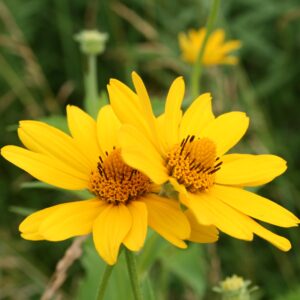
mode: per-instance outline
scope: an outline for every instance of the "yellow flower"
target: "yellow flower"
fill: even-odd
[[[123,158],[127,164],[141,171],[157,184],[162,184],[168,182],[178,191],[180,200],[202,225],[214,225],[220,230],[236,238],[249,241],[253,239],[253,234],[260,236],[284,251],[288,251],[291,247],[290,241],[273,233],[260,225],[252,218],[282,227],[296,227],[300,220],[290,212],[279,205],[265,198],[244,189],[244,187],[258,186],[269,182],[286,170],[286,162],[276,155],[225,154],[236,145],[243,136],[248,128],[249,120],[245,113],[234,111],[215,117],[212,111],[210,94],[203,94],[196,99],[183,115],[181,105],[185,89],[182,77],[177,78],[171,86],[167,96],[164,113],[155,120],[148,95],[142,80],[133,72],[133,80],[137,95],[116,80],[111,80],[108,88],[112,107],[123,124],[120,136]]]
[[[225,43],[225,33],[223,29],[217,29],[210,35],[208,39],[203,57],[203,64],[206,65],[229,64],[238,64],[238,58],[229,54],[231,52],[241,47],[241,42],[238,40],[232,40]],[[189,30],[187,34],[181,32],[178,37],[179,43],[182,53],[182,59],[187,62],[192,64],[196,62],[197,58],[203,42],[206,31],[206,28],[202,28],[197,31],[193,29]]]
[[[1,153],[7,160],[24,170],[39,180],[64,189],[73,190],[88,189],[91,193],[91,199],[61,204],[41,210],[27,217],[20,225],[21,236],[25,239],[32,240],[39,240],[60,241],[75,236],[88,234],[92,232],[95,246],[101,257],[109,264],[115,264],[120,247],[123,243],[129,250],[136,251],[140,250],[144,243],[148,225],[168,241],[180,248],[187,247],[183,240],[190,236],[190,226],[187,219],[180,209],[178,202],[157,195],[157,186],[152,183],[149,178],[137,170],[125,164],[120,155],[120,147],[117,137],[120,124],[109,105],[101,108],[96,121],[87,114],[75,106],[67,106],[67,112],[68,124],[71,136],[59,130],[44,123],[36,121],[21,121],[18,131],[19,138],[27,149],[15,146],[6,146],[2,148]],[[217,237],[217,230],[213,227],[198,227],[192,235],[204,242],[216,241]]]

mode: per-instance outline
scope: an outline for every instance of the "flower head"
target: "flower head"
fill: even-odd
[[[241,42],[238,40],[233,40],[225,42],[225,33],[223,29],[217,29],[210,35],[208,40],[206,46],[203,58],[203,64],[206,65],[229,64],[236,64],[238,61],[237,57],[230,55],[230,51],[231,52],[241,47]],[[179,43],[182,53],[182,59],[187,62],[192,64],[196,61],[204,39],[206,32],[206,28],[201,28],[198,30],[190,29],[187,34],[181,32],[178,37]]]
[[[117,137],[120,124],[110,106],[106,106],[101,109],[98,115],[97,121],[75,106],[67,106],[67,112],[68,124],[71,136],[66,134],[59,130],[44,123],[36,121],[21,121],[18,131],[19,138],[27,149],[15,146],[6,146],[1,149],[2,156],[39,180],[64,189],[73,190],[89,189],[91,195],[91,199],[61,204],[41,210],[29,216],[21,223],[19,228],[23,238],[30,240],[39,240],[60,241],[71,237],[92,233],[96,248],[102,258],[109,264],[115,264],[121,244],[133,251],[139,251],[144,244],[148,225],[171,243],[181,248],[185,248],[184,239],[190,238],[190,225],[185,215],[181,211],[177,202],[156,194],[158,186],[147,176],[136,169],[126,164],[122,159],[120,145]],[[203,227],[195,224],[191,238],[205,242],[211,242],[217,240],[217,232],[214,226]]]
[[[250,296],[252,292],[256,291],[258,288],[257,286],[251,286],[251,281],[249,280],[244,280],[244,278],[236,275],[233,275],[229,277],[224,278],[226,279],[222,281],[221,281],[218,286],[214,287],[213,290],[218,293],[222,294],[222,299],[227,300],[250,300]]]
[[[141,171],[158,184],[170,183],[179,194],[180,201],[188,208],[187,214],[195,218],[193,222],[197,222],[203,225],[214,225],[220,230],[236,238],[251,241],[254,234],[260,236],[284,251],[290,250],[291,245],[288,240],[269,231],[254,220],[255,219],[282,227],[288,227],[297,226],[299,219],[290,212],[274,202],[248,191],[244,187],[258,186],[269,182],[286,170],[286,162],[281,158],[275,155],[225,154],[236,145],[246,132],[249,124],[249,118],[242,112],[231,112],[215,117],[212,111],[210,94],[204,94],[198,97],[183,115],[180,107],[184,96],[184,82],[181,77],[177,78],[172,85],[168,93],[164,113],[156,119],[153,114],[148,94],[142,81],[137,74],[133,72],[133,80],[136,90],[136,94],[123,86],[119,81],[112,80],[108,88],[110,96],[111,105],[120,119],[124,124],[121,130],[122,157],[127,164]],[[127,105],[128,110],[122,110],[121,106]]]

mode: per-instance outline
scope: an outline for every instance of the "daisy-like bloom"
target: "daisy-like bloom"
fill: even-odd
[[[67,113],[68,125],[71,136],[53,127],[39,121],[21,121],[18,131],[19,138],[27,149],[15,146],[5,146],[1,151],[2,156],[12,163],[24,170],[39,180],[63,189],[74,190],[88,189],[92,193],[91,199],[60,204],[34,213],[26,218],[20,225],[21,236],[25,239],[32,240],[39,240],[60,241],[72,237],[92,233],[95,246],[99,254],[107,263],[113,265],[116,261],[121,243],[131,251],[139,251],[144,244],[148,225],[171,243],[180,248],[185,248],[187,244],[183,240],[188,238],[202,242],[212,242],[217,240],[217,230],[212,226],[206,227],[191,223],[180,209],[178,202],[162,197],[156,194],[158,188],[148,177],[137,170],[125,164],[121,157],[121,151],[117,136],[120,124],[109,105],[101,108],[96,121],[87,114],[75,106],[67,106]]]
[[[216,29],[209,37],[205,49],[203,57],[203,64],[208,65],[229,64],[233,65],[238,63],[238,58],[230,54],[231,52],[240,48],[242,43],[238,40],[232,40],[225,42],[225,33],[223,29]],[[187,62],[191,64],[195,63],[198,57],[198,54],[201,48],[206,32],[206,28],[201,28],[198,30],[190,29],[187,34],[182,32],[178,36],[179,45],[182,52],[182,59]]]
[[[290,227],[297,226],[299,219],[289,211],[272,201],[248,191],[244,187],[259,186],[271,181],[286,170],[286,162],[276,155],[225,154],[236,145],[246,132],[249,124],[249,118],[243,112],[231,112],[215,117],[212,111],[210,94],[204,94],[198,97],[182,115],[181,106],[184,95],[184,82],[182,77],[177,78],[171,86],[167,96],[164,114],[155,119],[146,89],[141,79],[133,72],[133,80],[136,93],[118,81],[112,79],[108,88],[112,107],[123,124],[121,131],[122,156],[126,163],[147,175],[154,183],[161,184],[169,182],[179,194],[180,200],[201,225],[214,225],[220,230],[236,238],[251,241],[254,233],[286,252],[291,248],[290,242],[285,238],[273,233],[253,220],[257,219],[281,227]],[[127,109],[121,110],[125,104]]]

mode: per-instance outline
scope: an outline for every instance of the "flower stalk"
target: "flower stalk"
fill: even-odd
[[[106,265],[106,267],[102,278],[101,281],[98,292],[97,300],[103,300],[104,298],[104,297],[108,282],[112,272],[114,266]]]
[[[193,67],[191,78],[191,85],[192,99],[194,99],[199,95],[200,89],[200,85],[201,77],[203,69],[203,58],[208,40],[209,37],[213,29],[213,27],[218,11],[218,9],[220,4],[220,0],[213,0],[213,3],[207,21],[206,26],[206,30],[203,42],[199,51],[197,59]]]
[[[134,253],[129,250],[125,248],[126,261],[127,263],[128,271],[130,279],[135,300],[143,300],[141,288],[140,283],[138,277],[137,267],[136,263],[136,259]]]
[[[97,56],[104,52],[106,42],[109,36],[105,33],[102,33],[96,30],[85,30],[74,36],[79,43],[81,52],[85,55],[86,61],[86,65],[84,73],[84,78],[85,96],[84,103],[85,109],[91,116],[95,117],[100,107],[100,103],[98,98],[97,73]]]

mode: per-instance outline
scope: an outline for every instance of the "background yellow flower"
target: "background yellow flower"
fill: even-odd
[[[207,43],[203,57],[203,65],[233,64],[238,64],[238,58],[230,54],[241,47],[241,43],[239,40],[235,40],[225,41],[225,31],[222,29],[218,29],[213,31],[209,37]],[[191,29],[186,33],[182,32],[178,36],[179,45],[182,53],[182,59],[187,62],[192,64],[196,62],[200,50],[206,33],[206,28],[200,28],[199,30]]]

